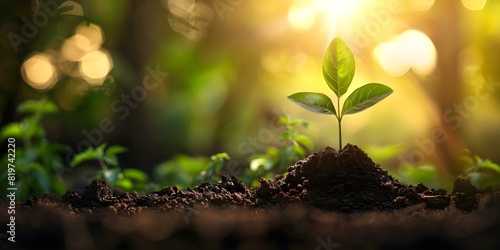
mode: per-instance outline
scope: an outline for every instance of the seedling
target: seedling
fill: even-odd
[[[127,149],[118,145],[114,145],[107,147],[107,143],[104,143],[95,148],[90,147],[86,150],[76,155],[72,160],[70,164],[71,168],[86,162],[94,160],[98,162],[101,170],[96,172],[96,174],[91,178],[102,178],[112,187],[119,187],[126,191],[136,190],[137,191],[146,191],[146,183],[149,177],[143,171],[136,169],[124,169],[123,172],[119,166],[117,155],[126,152]]]
[[[462,157],[462,159],[465,163],[466,170],[461,174],[461,177],[469,178],[473,185],[480,189],[485,189],[489,186],[495,189],[500,189],[500,165],[497,164],[488,159],[484,159],[478,156],[473,154],[468,150],[466,148],[465,152],[465,156]]]
[[[339,38],[335,38],[330,44],[326,52],[323,62],[322,69],[324,78],[327,84],[337,97],[337,110],[330,98],[324,94],[311,92],[302,92],[296,93],[288,97],[292,101],[304,108],[310,111],[321,114],[335,115],[338,121],[339,127],[339,150],[342,150],[342,130],[341,123],[344,115],[354,114],[364,110],[372,106],[382,100],[393,92],[391,88],[378,83],[369,83],[355,90],[348,96],[343,105],[342,110],[340,108],[340,99],[347,91],[352,81],[355,71],[355,61],[352,52],[345,42]]]
[[[225,163],[230,159],[229,155],[224,152],[207,157],[203,156],[195,157],[184,155],[176,155],[173,159],[163,162],[154,169],[154,176],[157,182],[162,186],[176,186],[181,189],[185,189],[199,185],[204,182],[215,182],[219,180]]]
[[[46,132],[42,122],[44,117],[58,112],[58,107],[52,102],[45,98],[39,100],[29,100],[25,101],[19,105],[16,111],[25,117],[21,121],[7,124],[0,129],[0,141],[10,138],[15,138],[17,146],[13,152],[15,153],[15,159],[11,157],[9,163],[15,166],[15,180],[17,191],[17,200],[24,200],[33,195],[40,195],[46,192],[52,192],[58,194],[62,194],[67,190],[59,173],[62,167],[61,158],[59,154],[63,149],[62,145],[51,142],[46,139]],[[7,177],[11,168],[4,167],[0,172],[0,188],[4,191],[7,187]],[[2,162],[7,162],[7,153],[2,158]]]
[[[281,135],[279,141],[285,144],[281,147],[268,147],[264,154],[257,154],[250,157],[250,168],[246,171],[248,175],[242,177],[247,185],[256,186],[260,185],[257,178],[262,177],[269,179],[274,179],[276,174],[284,174],[289,166],[300,159],[304,158],[313,151],[314,147],[312,139],[303,134],[300,133],[299,128],[307,128],[308,124],[306,121],[299,119],[295,119],[287,115],[281,115],[277,123],[284,126],[285,130]]]
[[[266,171],[259,173],[264,174],[268,172],[272,172],[281,174],[285,172],[290,165],[300,159],[306,157],[309,153],[313,151],[313,143],[310,138],[300,133],[298,129],[300,127],[307,128],[308,124],[305,120],[291,118],[289,115],[281,115],[277,123],[284,126],[285,130],[278,141],[286,143],[282,148],[271,147],[267,148],[265,154],[258,154],[250,157],[250,170],[255,171],[261,168]]]
[[[211,156],[210,158],[210,162],[205,166],[206,170],[205,170],[199,173],[197,178],[203,180],[201,181],[210,182],[215,182],[219,180],[220,178],[220,173],[221,173],[224,166],[225,162],[231,159],[229,155],[227,153],[223,152]]]

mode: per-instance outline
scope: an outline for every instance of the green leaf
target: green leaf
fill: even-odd
[[[67,190],[67,189],[64,183],[60,180],[54,177],[53,176],[50,180],[51,186],[51,192],[53,192],[59,195],[63,195]]]
[[[284,131],[280,137],[279,141],[282,142],[288,140],[295,140],[293,139],[297,136],[298,132],[294,130],[286,130],[288,131]]]
[[[31,116],[22,120],[20,124],[23,135],[23,138],[44,138],[45,136],[45,131],[37,117],[31,117]]]
[[[77,154],[72,160],[70,164],[71,167],[74,167],[82,163],[87,161],[96,160],[100,158],[100,157],[93,148],[87,148],[84,152]]]
[[[106,163],[113,166],[117,166],[119,165],[117,156],[116,155],[127,151],[127,149],[123,147],[118,145],[114,145],[110,146],[106,149],[105,149],[107,145],[108,144],[104,143],[100,145],[95,149],[95,153]]]
[[[231,159],[229,155],[225,152],[221,152],[223,153],[220,153],[213,155],[210,157],[211,161],[222,160],[229,160]]]
[[[292,95],[287,98],[302,107],[308,110],[316,113],[325,114],[330,114],[337,115],[335,108],[330,98],[325,95],[320,93],[304,92],[300,92]]]
[[[229,155],[227,153],[223,152],[211,156],[210,158],[210,162],[206,165],[206,170],[202,172],[204,176],[209,176],[209,177],[216,173],[219,173],[222,169],[226,160],[230,160],[231,159]]]
[[[23,114],[32,114],[39,115],[50,114],[58,112],[58,107],[52,102],[46,99],[47,98],[43,98],[39,100],[29,100],[25,101],[18,106],[17,111],[18,113]]]
[[[115,186],[121,188],[126,191],[131,191],[133,189],[134,185],[134,183],[129,179],[117,179],[115,183]]]
[[[294,140],[299,144],[305,147],[307,150],[312,151],[314,150],[314,145],[312,140],[308,137],[304,135],[297,135]]]
[[[343,105],[342,112],[342,116],[348,114],[352,114],[357,113],[366,109],[372,106],[382,100],[393,92],[392,89],[384,85],[376,83],[370,83],[359,88],[354,91],[346,100]]]
[[[102,159],[104,162],[110,165],[115,166],[115,167],[119,165],[118,162],[118,158],[114,155],[107,155],[109,156],[104,156]]]
[[[293,125],[295,124],[291,124],[294,122],[290,116],[286,114],[284,114],[280,116],[278,122],[277,120],[277,124],[288,125]]]
[[[147,174],[140,170],[136,169],[124,169],[122,173],[124,177],[125,178],[133,180],[140,182],[147,182],[148,178]]]
[[[49,176],[46,171],[40,164],[36,163],[31,163],[29,169],[30,167],[30,172],[32,173],[35,178],[38,185],[39,190],[37,191],[46,192],[50,191],[50,181]]]
[[[403,150],[403,145],[399,144],[400,145],[383,145],[379,146],[373,145],[367,145],[363,147],[364,151],[372,158],[374,162],[381,162],[389,160],[395,158],[399,155],[400,155]]]
[[[339,98],[344,94],[345,94],[351,83],[355,73],[355,62],[354,57],[351,51],[345,42],[339,38],[335,38],[330,44],[326,52],[323,62],[323,75],[325,80],[328,85]]]
[[[256,171],[261,167],[264,169],[268,170],[272,168],[272,162],[267,155],[258,155],[250,161],[250,168],[252,171]]]
[[[497,164],[488,159],[485,160],[481,159],[481,161],[477,163],[478,167],[478,168],[482,168],[489,169],[496,172],[500,173],[500,166]]]
[[[127,151],[127,148],[123,147],[119,145],[112,145],[107,148],[105,155],[108,156],[115,155],[123,153]]]
[[[2,140],[11,137],[17,138],[21,138],[24,136],[21,125],[20,123],[12,123],[4,126],[0,132],[0,139]]]
[[[102,156],[104,156],[104,151],[107,146],[107,143],[103,143],[101,144],[96,148],[95,149],[96,154]]]
[[[467,175],[467,176],[470,180],[474,186],[481,190],[482,190],[490,186],[494,189],[499,189],[500,187],[500,183],[499,178],[500,180],[500,175],[496,174],[475,172]]]
[[[301,146],[297,145],[292,145],[292,149],[299,158],[302,158],[306,156],[306,152],[305,151]]]
[[[432,181],[437,175],[437,168],[431,165],[422,165],[422,166],[415,167],[413,172],[411,173],[410,178],[416,183],[427,183]]]

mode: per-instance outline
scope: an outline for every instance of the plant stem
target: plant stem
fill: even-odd
[[[340,118],[338,119],[339,129],[339,151],[343,150],[342,149],[342,133],[341,124],[342,118]]]
[[[338,97],[337,100],[338,114],[337,119],[338,117],[339,134],[339,151],[343,150],[342,149],[342,132],[341,125],[342,117],[340,103],[340,97]]]
[[[108,171],[108,169],[106,165],[103,161],[103,160],[99,158],[98,161],[100,165],[100,166],[103,170],[104,171]]]

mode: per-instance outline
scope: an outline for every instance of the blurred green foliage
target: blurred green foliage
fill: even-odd
[[[122,170],[119,165],[117,155],[126,152],[127,149],[118,145],[112,145],[108,147],[107,143],[104,143],[96,147],[90,147],[86,150],[74,156],[70,164],[71,167],[75,167],[89,161],[97,161],[101,169],[95,172],[90,176],[90,180],[97,179],[103,179],[112,189],[119,188],[123,189],[125,191],[131,191],[146,192],[147,190],[148,175],[139,169],[133,169],[131,168]]]
[[[204,182],[215,182],[221,179],[219,175],[224,166],[225,161],[231,158],[225,153],[219,153],[208,157],[195,157],[184,155],[180,155],[176,156],[172,159],[159,164],[154,170],[153,174],[155,182],[160,186],[176,186],[182,189],[185,189],[196,186]]]
[[[156,190],[163,186],[177,186],[182,189],[197,186],[204,182],[218,182],[222,174],[227,174],[225,168],[231,157],[225,152],[206,157],[196,157],[185,155],[178,155],[158,165],[153,172],[153,178],[150,182],[148,175],[144,171],[134,168],[121,169],[117,155],[128,151],[125,147],[103,143],[96,147],[90,147],[80,153],[74,155],[70,163],[71,167],[97,162],[101,170],[92,171],[89,179],[103,179],[114,189],[119,188],[125,191],[136,191],[144,193],[149,191]],[[19,122],[7,124],[0,131],[0,139],[15,138],[17,143],[15,162],[10,160],[16,167],[16,186],[18,190],[18,199],[23,200],[33,195],[40,195],[46,192],[53,192],[60,195],[66,190],[61,178],[61,159],[59,155],[63,147],[46,139],[46,133],[42,124],[43,117],[59,112],[57,106],[49,100],[43,98],[37,101],[27,101],[18,106],[17,112],[26,117]],[[277,119],[277,124],[282,125],[284,129],[279,139],[281,147],[268,147],[263,153],[250,156],[249,161],[249,167],[242,172],[234,173],[248,185],[253,187],[258,186],[258,179],[262,177],[272,179],[279,175],[285,174],[288,167],[313,152],[314,148],[312,139],[300,132],[308,127],[308,123],[301,119],[296,119],[285,113]],[[467,150],[463,158],[465,170],[461,177],[469,178],[476,187],[483,189],[489,186],[496,189],[500,188],[500,166],[489,160],[483,159]],[[414,166],[408,163],[400,164],[399,169],[389,169],[391,174],[406,185],[422,183],[431,188],[440,188],[451,189],[451,183],[443,183],[435,166],[428,164]],[[365,149],[374,161],[389,165],[402,151],[402,146],[367,146]],[[8,172],[6,168],[1,174],[0,178],[7,179]],[[3,188],[7,188],[6,182],[2,182]],[[2,159],[7,162],[7,154]]]
[[[431,164],[421,164],[416,166],[406,162],[402,162],[395,167],[391,167],[403,151],[403,145],[392,145],[380,146],[368,145],[363,148],[372,159],[376,163],[380,164],[383,168],[388,170],[389,174],[396,178],[402,183],[408,185],[413,185],[421,183],[430,188],[451,190],[452,186],[451,182],[442,181],[437,167]]]
[[[465,154],[462,158],[465,164],[465,170],[460,177],[469,178],[472,183],[476,187],[481,190],[490,187],[499,190],[500,188],[500,165],[497,164],[488,159],[483,159],[477,155],[472,154],[469,150],[465,150]]]
[[[288,167],[292,165],[297,161],[309,155],[314,149],[313,141],[307,136],[300,133],[300,128],[307,128],[308,124],[306,121],[300,119],[296,119],[287,114],[283,114],[278,120],[277,123],[285,127],[284,131],[281,135],[279,141],[282,146],[280,147],[268,147],[264,153],[252,155],[249,159],[250,167],[245,170],[245,175],[241,177],[246,184],[250,186],[259,186],[258,178],[263,177],[269,179],[274,179],[278,173],[280,175],[286,173]]]
[[[9,138],[16,138],[15,159],[13,162],[8,161],[15,166],[15,182],[17,189],[17,199],[24,200],[33,195],[41,195],[46,192],[52,192],[61,195],[67,190],[58,172],[62,167],[61,158],[59,154],[63,148],[60,144],[49,141],[46,137],[46,132],[42,122],[43,118],[48,115],[56,113],[58,109],[54,103],[45,98],[37,101],[31,100],[23,102],[17,109],[17,113],[25,116],[21,121],[7,124],[0,129],[0,140],[3,141]],[[4,191],[7,187],[7,181],[8,169],[5,165],[0,172],[0,186]],[[8,163],[6,153],[2,158],[2,162]]]
[[[28,193],[40,194],[45,191],[63,192],[62,182],[55,177],[62,167],[60,155],[66,153],[59,143],[75,148],[75,144],[86,138],[82,131],[97,128],[103,118],[110,119],[115,129],[102,137],[102,141],[126,146],[130,151],[120,165],[123,175],[132,181],[145,179],[126,170],[138,167],[147,174],[160,162],[170,158],[153,171],[159,171],[163,184],[185,186],[195,183],[190,177],[204,171],[211,160],[207,157],[190,157],[186,155],[211,155],[225,150],[235,161],[242,162],[249,156],[238,153],[238,145],[249,135],[254,135],[270,118],[274,107],[285,109],[289,113],[311,121],[316,118],[284,101],[285,95],[302,89],[305,83],[313,91],[323,91],[324,84],[317,69],[333,31],[345,31],[346,43],[356,46],[357,38],[367,35],[365,28],[380,24],[374,15],[386,9],[388,1],[382,0],[365,1],[351,17],[353,21],[351,30],[347,22],[328,22],[328,13],[314,16],[309,30],[296,30],[287,20],[299,1],[279,1],[265,4],[245,0],[220,17],[214,12],[207,26],[198,27],[207,18],[194,10],[213,9],[208,1],[197,1],[179,18],[187,28],[181,34],[169,21],[174,12],[171,2],[181,8],[192,1],[131,1],[111,0],[61,1],[57,3],[70,2],[82,13],[66,14],[71,5],[60,9],[56,15],[48,17],[45,25],[35,26],[36,32],[15,51],[7,38],[0,41],[0,122],[3,127],[2,138],[13,136],[19,139],[17,158],[21,168],[18,179],[29,187],[20,193],[23,198]],[[391,14],[386,26],[354,51],[357,63],[358,80],[371,79],[390,84],[398,93],[382,104],[387,107],[365,113],[344,122],[344,136],[350,142],[360,145],[403,144],[408,153],[416,148],[415,139],[427,138],[433,128],[447,123],[442,121],[443,113],[463,104],[474,105],[472,112],[458,116],[462,125],[450,134],[448,144],[437,144],[436,148],[465,142],[470,149],[495,162],[500,162],[498,150],[500,140],[498,107],[500,93],[495,85],[490,98],[476,104],[469,102],[482,83],[500,81],[499,19],[500,1],[489,0],[482,10],[470,11],[458,1],[435,1],[434,6],[424,12],[411,6],[418,1],[399,1],[403,10],[400,14]],[[411,72],[399,77],[388,76],[374,58],[375,48],[408,29],[416,29],[428,35],[434,44],[440,64],[431,74],[424,76]],[[80,61],[69,61],[61,56],[64,45],[74,34],[77,26],[91,24],[98,26],[103,38],[100,48],[110,53],[112,68],[101,85],[93,85],[81,78]],[[373,152],[368,152],[374,161],[390,169],[403,182],[421,181],[430,186],[437,182],[441,187],[446,175],[439,176],[444,165],[434,160],[456,156],[437,149],[426,163],[419,166],[402,166],[395,158],[404,150],[386,155],[385,161],[379,161]],[[45,1],[3,1],[0,8],[1,30],[5,36],[11,32],[22,36],[26,23],[44,14],[39,4]],[[27,84],[20,73],[24,62],[34,53],[42,53],[48,56],[57,74],[57,81],[51,90],[40,91]],[[287,150],[273,146],[249,162],[257,171],[248,170],[247,174],[257,176],[259,171],[268,178],[273,178],[275,169],[283,172],[285,159],[299,158],[299,149],[289,140],[284,140]],[[170,74],[154,89],[127,106],[122,100],[123,95],[131,96],[148,74],[147,68],[158,67]],[[17,105],[26,100],[37,99],[47,95],[61,111],[56,118],[41,119],[52,113],[38,113],[32,109],[20,123]],[[334,139],[330,123],[315,123],[307,132],[318,147],[329,146]],[[195,41],[185,34],[200,31],[203,35]],[[128,111],[126,115],[113,109],[117,102]],[[300,3],[305,9],[317,1]],[[444,61],[448,55],[454,55],[456,60]],[[446,73],[447,67],[456,71]],[[461,18],[449,18],[455,14]]]

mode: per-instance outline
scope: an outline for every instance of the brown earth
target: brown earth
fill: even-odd
[[[16,219],[16,244],[1,238],[0,246],[7,246],[11,249],[348,249],[352,248],[361,249],[397,248],[406,249],[436,248],[445,249],[500,249],[500,192],[489,190],[479,191],[467,180],[458,179],[451,194],[447,194],[445,190],[432,190],[422,185],[408,186],[402,184],[391,176],[356,146],[348,145],[340,152],[328,147],[291,166],[285,176],[272,181],[260,179],[261,186],[255,190],[249,190],[238,178],[224,176],[220,182],[214,184],[204,183],[199,186],[182,191],[173,186],[143,195],[136,193],[113,193],[103,181],[95,180],[80,193],[70,189],[62,198],[51,196],[30,198],[26,202],[17,204]],[[8,223],[7,212],[0,214],[1,224]],[[5,204],[0,206],[2,212],[7,210]]]

